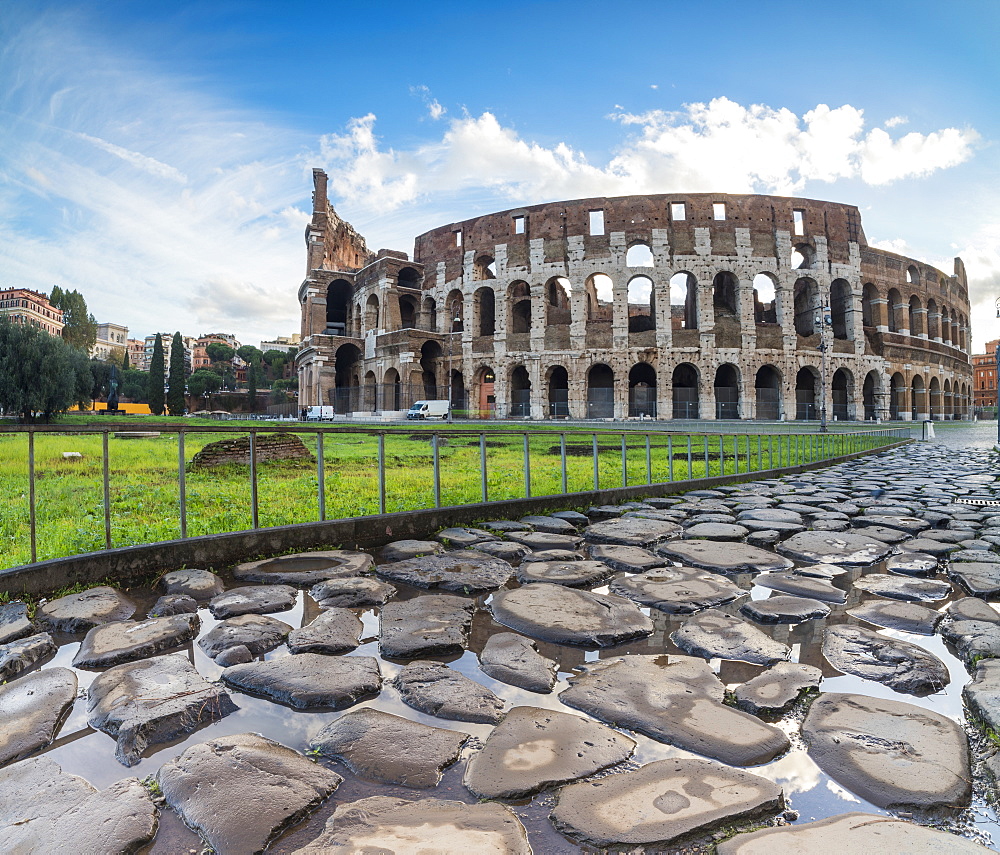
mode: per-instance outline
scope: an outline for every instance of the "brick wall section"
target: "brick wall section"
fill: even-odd
[[[207,445],[192,458],[188,468],[195,469],[234,464],[250,465],[250,441],[248,436],[234,439],[218,441]],[[299,460],[315,461],[314,457],[298,437],[290,434],[279,434],[265,435],[259,434],[256,439],[256,457],[258,463],[280,460]]]

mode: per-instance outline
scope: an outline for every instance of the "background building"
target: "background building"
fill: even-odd
[[[974,405],[977,409],[997,407],[997,386],[996,351],[1000,340],[994,340],[986,343],[984,354],[976,354],[971,357],[974,375]]]
[[[261,341],[258,348],[263,352],[270,350],[278,350],[287,353],[293,353],[297,351],[301,339],[300,334],[296,333],[289,336],[277,336],[273,341]]]
[[[148,370],[149,366],[146,356],[144,339],[127,339],[127,348],[129,356],[129,364],[131,368],[141,370]]]
[[[107,361],[114,354],[122,355],[128,346],[128,328],[119,324],[109,323],[102,323],[97,325],[96,340],[90,351],[90,357]]]
[[[61,336],[63,325],[63,312],[51,305],[47,296],[29,289],[18,288],[0,289],[0,314],[6,315],[15,323],[32,325],[54,336]]]

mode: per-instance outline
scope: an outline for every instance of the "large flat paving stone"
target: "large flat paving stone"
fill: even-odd
[[[339,654],[356,649],[359,645],[363,630],[363,623],[351,610],[340,608],[330,608],[319,615],[308,625],[292,630],[287,639],[288,648],[293,654],[310,653]]]
[[[880,626],[897,630],[927,635],[933,635],[936,627],[944,616],[941,612],[913,603],[899,601],[869,600],[846,611],[848,615]]]
[[[956,582],[967,592],[973,596],[982,598],[997,597],[1000,593],[1000,564],[989,562],[965,562],[950,565],[948,572],[949,578]]]
[[[664,540],[679,537],[683,531],[680,525],[673,521],[634,517],[623,517],[594,523],[586,527],[583,531],[584,536],[589,543],[600,544],[616,544],[644,548]]]
[[[112,621],[128,620],[136,613],[136,605],[116,589],[106,586],[99,586],[83,592],[65,596],[41,605],[37,612],[37,621],[48,629],[66,632],[84,632],[100,624]]]
[[[33,625],[28,615],[28,606],[22,602],[13,602],[0,605],[0,645],[22,638],[33,633]]]
[[[484,686],[442,663],[425,660],[418,660],[408,663],[393,680],[392,684],[399,692],[404,703],[420,711],[440,718],[477,723],[495,724],[502,718],[505,702]]]
[[[608,544],[596,544],[589,547],[589,554],[592,559],[604,562],[616,572],[639,573],[646,572],[655,568],[664,566],[667,562],[665,558],[645,549],[637,547]]]
[[[469,734],[419,723],[374,708],[363,708],[346,713],[327,725],[310,740],[310,748],[324,755],[341,761],[357,775],[370,780],[416,788],[432,788],[440,782],[443,770],[457,760],[463,746],[469,738]]]
[[[927,554],[942,559],[962,548],[956,543],[938,540],[930,537],[931,532],[927,532],[923,537],[917,537],[905,542],[902,546],[902,550]]]
[[[545,582],[572,587],[587,587],[600,584],[609,578],[615,572],[607,564],[596,560],[575,561],[538,561],[522,564],[517,571],[517,578],[520,583]]]
[[[884,574],[869,574],[854,581],[854,589],[891,599],[913,602],[932,602],[944,599],[951,593],[951,585],[947,582]]]
[[[39,633],[0,645],[0,682],[8,681],[45,659],[55,654],[58,648],[50,634],[46,633]]]
[[[396,587],[371,577],[349,577],[321,582],[310,589],[310,595],[321,608],[348,608],[372,606],[381,606],[396,594]]]
[[[308,588],[327,579],[357,576],[369,572],[374,564],[372,556],[366,553],[346,550],[330,550],[292,554],[239,564],[233,570],[234,579],[244,582],[287,585],[299,588]]]
[[[980,659],[1000,657],[1000,626],[995,621],[967,620],[956,620],[952,621],[943,621],[939,626],[940,635],[953,646],[968,670],[973,671]]]
[[[801,731],[810,755],[821,769],[850,791],[880,808],[896,806],[930,807],[968,804],[971,796],[971,777],[968,744],[961,726],[941,714],[903,702],[854,694],[829,693],[820,695],[812,704]]]
[[[51,743],[68,715],[75,701],[78,683],[76,675],[70,669],[57,667],[28,674],[13,682],[0,687],[0,719],[3,723],[0,733],[0,766],[25,757],[35,750]]]
[[[154,837],[157,827],[158,810],[138,778],[124,778],[99,791],[83,778],[65,773],[55,761],[43,756],[25,760],[0,770],[0,850],[9,853],[91,853],[102,855],[126,855],[135,851]]]
[[[889,816],[856,812],[851,812],[812,822],[739,834],[718,844],[717,855],[820,855],[871,855],[875,853],[907,853],[911,855],[983,855],[990,850],[972,841],[950,833]]]
[[[482,529],[474,528],[451,527],[442,530],[435,535],[436,539],[443,544],[459,550],[467,549],[474,544],[485,541],[494,541],[499,539],[496,534]]]
[[[199,607],[198,602],[190,596],[182,594],[167,594],[158,598],[147,614],[148,618],[166,617],[181,614],[196,614]]]
[[[747,591],[741,588],[722,575],[695,568],[671,566],[658,568],[640,574],[622,574],[614,578],[609,585],[609,593],[627,598],[642,605],[649,606],[670,614],[691,614],[701,610],[726,604],[748,595]]]
[[[487,739],[481,750],[470,758],[464,778],[465,785],[476,797],[488,799],[525,797],[547,787],[568,782],[594,773],[626,760],[634,751],[636,744],[632,739],[598,723],[570,714],[533,707],[522,706],[513,708]]]
[[[937,570],[939,564],[937,557],[924,553],[908,551],[896,555],[892,555],[887,558],[885,564],[887,570],[891,573],[913,576],[925,576],[934,574]]]
[[[568,520],[546,515],[528,515],[520,519],[520,522],[529,526],[535,531],[559,534],[575,535],[577,530],[574,524]]]
[[[752,600],[745,603],[740,607],[740,613],[758,623],[767,624],[789,624],[828,617],[831,607],[821,600],[798,596],[784,596],[780,595],[761,600]]]
[[[754,715],[777,716],[791,707],[805,692],[818,689],[822,678],[822,670],[809,665],[787,662],[779,662],[736,688],[734,694],[738,707]]]
[[[823,653],[828,662],[842,672],[883,683],[898,692],[917,695],[925,695],[940,690],[950,682],[948,670],[940,659],[915,644],[885,636],[859,626],[838,625],[826,627],[823,640]]]
[[[156,777],[167,803],[220,855],[239,855],[261,852],[282,829],[310,813],[340,785],[342,777],[287,747],[254,733],[245,733],[219,738],[190,748],[160,768]]]
[[[784,733],[746,713],[723,704],[724,687],[704,661],[687,657],[671,656],[667,664],[664,656],[627,656],[589,665],[584,672],[569,679],[570,687],[559,694],[561,702],[603,721],[641,733],[654,739],[734,765],[745,766],[768,762],[789,748],[789,740]]]
[[[357,853],[410,853],[418,855],[532,855],[524,827],[511,809],[499,803],[468,804],[449,799],[428,799],[413,801],[386,796],[373,796],[338,806],[325,829],[311,844],[297,850],[295,855],[328,855],[332,852]]]
[[[828,579],[807,575],[800,572],[788,571],[781,571],[760,574],[753,578],[753,584],[793,596],[830,603],[846,603],[847,592],[836,587]]]
[[[137,765],[148,746],[164,743],[219,719],[236,710],[237,706],[220,686],[204,680],[185,657],[179,655],[167,655],[139,662],[118,665],[98,675],[87,690],[88,723],[95,729],[106,733],[117,740],[116,758],[126,766]]]
[[[679,648],[688,654],[709,659],[716,658],[745,661],[756,664],[765,665],[790,659],[790,648],[767,635],[751,625],[716,609],[709,609],[689,618],[669,637]]]
[[[288,585],[273,585],[246,586],[230,589],[210,600],[208,607],[214,618],[221,620],[248,614],[263,614],[284,611],[293,607],[297,597],[296,589]]]
[[[391,563],[443,552],[445,548],[444,544],[437,541],[430,541],[411,539],[405,539],[387,544],[381,548],[380,555],[382,563]]]
[[[597,781],[567,785],[559,791],[557,803],[550,816],[556,828],[570,838],[591,847],[644,846],[666,847],[688,835],[781,810],[784,806],[782,789],[777,783],[741,770],[731,769],[711,761],[679,758],[652,762],[636,770],[607,776]]]
[[[475,606],[472,601],[452,595],[426,595],[407,600],[388,603],[381,611],[379,645],[381,655],[390,658],[406,659],[432,655],[445,655],[462,652],[466,647]]]
[[[506,584],[514,574],[514,568],[509,562],[472,550],[459,550],[386,564],[380,564],[377,568],[378,575],[396,582],[401,582],[421,589],[436,589],[450,592],[472,594],[496,589]]]
[[[224,583],[219,576],[208,570],[192,568],[168,572],[161,576],[157,583],[158,587],[167,595],[181,595],[188,596],[200,602],[207,601],[224,592]]]
[[[947,609],[948,615],[957,621],[966,620],[973,620],[989,622],[1000,624],[1000,614],[989,604],[980,599],[973,597],[966,597],[955,600],[948,604]]]
[[[899,530],[909,535],[916,535],[931,527],[930,523],[920,518],[905,515],[871,514],[866,511],[864,514],[854,517],[851,524],[853,528],[861,529],[872,527],[880,527]]]
[[[538,639],[563,644],[605,647],[653,634],[653,623],[632,602],[626,599],[544,583],[535,583],[523,587],[495,593],[490,607],[495,620],[512,629]]]
[[[506,535],[507,540],[520,544],[536,552],[546,550],[560,549],[573,551],[578,549],[583,544],[583,539],[579,534],[568,535],[533,531],[531,532],[511,532]]]
[[[551,691],[555,683],[557,675],[557,662],[539,654],[536,643],[516,633],[500,632],[490,636],[483,648],[479,658],[479,668],[493,679],[537,693],[547,693]]]
[[[293,628],[284,622],[264,615],[247,614],[228,619],[218,624],[197,642],[199,646],[209,657],[215,659],[229,649],[240,646],[245,647],[252,656],[260,655],[276,648],[283,643]]]
[[[329,709],[342,709],[364,698],[376,695],[381,691],[382,679],[377,658],[361,656],[330,656],[314,653],[301,653],[295,655],[268,660],[232,665],[222,673],[221,678],[227,686],[249,693],[262,696],[274,702],[298,709],[324,708]]]
[[[762,572],[791,569],[793,562],[774,553],[748,544],[710,541],[673,541],[659,546],[656,551],[672,560],[694,567],[721,573]]]
[[[984,659],[977,663],[972,681],[963,687],[963,699],[972,718],[987,727],[994,733],[1000,732],[1000,659]]]
[[[73,660],[74,667],[85,668],[104,668],[147,657],[159,652],[180,646],[196,638],[201,624],[197,614],[182,614],[173,616],[148,619],[144,621],[120,621],[107,623],[93,628],[87,634]]]
[[[863,566],[872,564],[885,558],[891,551],[890,545],[861,533],[847,532],[825,532],[807,531],[795,534],[778,544],[776,548],[779,553],[797,561],[825,563],[853,566]]]

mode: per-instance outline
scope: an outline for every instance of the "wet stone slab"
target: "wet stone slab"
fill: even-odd
[[[574,524],[569,520],[543,515],[530,515],[521,518],[520,522],[529,526],[535,531],[558,534],[573,535],[577,535],[577,530]]]
[[[652,570],[639,574],[622,574],[614,578],[608,587],[611,593],[670,614],[691,614],[704,609],[727,604],[747,595],[746,591],[721,575],[694,568],[670,566]]]
[[[535,583],[524,587],[499,592],[493,596],[490,607],[495,621],[534,638],[562,644],[605,647],[652,634],[654,625],[632,602],[626,599],[544,583]]]
[[[442,770],[456,761],[470,734],[436,727],[412,721],[377,709],[365,708],[346,713],[320,730],[310,741],[310,748],[326,756],[341,761],[357,775],[370,780],[416,788],[436,787],[442,776]]]
[[[522,544],[505,541],[485,541],[471,545],[470,549],[516,565],[530,553],[530,549]]]
[[[985,659],[977,663],[972,681],[963,687],[963,699],[974,720],[984,725],[994,733],[1000,732],[1000,659]]]
[[[190,748],[160,768],[156,777],[167,803],[179,813],[187,825],[198,833],[218,855],[237,855],[260,852],[282,829],[308,814],[332,793],[343,780],[340,776],[289,748],[257,734],[245,733],[219,738]]]
[[[221,675],[222,681],[231,688],[264,697],[274,702],[297,709],[343,709],[365,698],[376,696],[381,691],[382,679],[377,658],[361,656],[330,656],[313,653],[302,653],[270,660],[231,665]]]
[[[926,635],[933,635],[936,627],[944,616],[941,612],[913,603],[898,601],[870,600],[847,610],[848,615],[886,628]]]
[[[185,595],[199,602],[208,600],[224,592],[224,585],[221,578],[211,571],[194,568],[168,572],[159,579],[157,585],[166,595]]]
[[[159,597],[147,614],[148,618],[167,617],[182,614],[196,614],[199,607],[198,602],[190,596],[182,594],[170,594]]]
[[[124,778],[99,791],[83,778],[64,773],[56,762],[44,756],[25,760],[0,770],[0,844],[6,853],[99,853],[103,855],[127,855],[152,839],[156,831],[158,812],[149,795],[137,778]]]
[[[707,541],[675,541],[659,546],[656,551],[670,559],[689,566],[721,573],[759,572],[774,571],[789,569],[793,566],[793,562],[767,550],[747,544]]]
[[[964,620],[950,620],[942,622],[939,626],[939,631],[942,636],[955,650],[969,671],[974,670],[978,661],[985,658],[1000,658],[1000,626],[994,621]]]
[[[306,653],[335,654],[347,652],[356,649],[359,645],[363,630],[363,622],[350,610],[339,608],[331,608],[317,616],[309,625],[292,630],[287,639],[288,648],[293,654]]]
[[[719,541],[740,541],[749,534],[750,529],[741,525],[732,524],[721,522],[699,522],[685,529],[683,535],[684,539],[701,539]]]
[[[915,602],[932,602],[944,599],[951,593],[951,585],[946,582],[896,576],[885,574],[870,574],[854,581],[854,588],[865,592],[892,599]]]
[[[586,527],[582,532],[589,543],[626,545],[644,548],[664,540],[680,536],[683,530],[677,523],[665,520],[631,517],[594,523]]]
[[[390,658],[407,659],[433,655],[446,655],[463,652],[467,644],[475,605],[471,600],[449,595],[427,595],[408,600],[389,603],[380,611],[379,649],[382,656]]]
[[[144,658],[159,652],[180,646],[196,638],[201,626],[197,613],[148,619],[144,621],[122,621],[103,624],[90,630],[85,637],[73,661],[74,668],[104,668]]]
[[[268,652],[280,646],[292,630],[291,626],[274,618],[263,615],[248,614],[226,620],[218,624],[208,633],[198,640],[198,646],[211,658],[216,659],[225,651],[231,648],[240,646],[245,647],[254,656]]]
[[[533,532],[512,532],[507,535],[507,540],[523,545],[535,552],[546,550],[564,550],[575,551],[583,544],[583,538],[578,535],[565,535],[531,531]]]
[[[0,605],[0,645],[31,635],[33,631],[33,625],[28,615],[28,606],[22,602],[12,602]]]
[[[655,568],[664,566],[667,562],[665,558],[643,548],[617,545],[592,545],[589,549],[590,558],[603,562],[616,572],[641,573]]]
[[[776,548],[779,553],[797,561],[854,566],[870,565],[885,558],[891,551],[890,545],[861,533],[847,532],[822,532],[808,531],[796,534],[778,544]]]
[[[495,724],[502,718],[505,702],[484,686],[442,663],[425,660],[416,660],[406,665],[392,681],[404,703],[420,711],[440,718],[477,723]]]
[[[592,774],[628,759],[634,751],[636,743],[628,737],[600,724],[571,714],[526,706],[513,708],[490,735],[481,750],[470,758],[464,778],[465,785],[474,796],[487,799],[525,797],[547,787],[564,783]]]
[[[948,572],[949,578],[956,582],[967,592],[974,597],[987,598],[996,598],[1000,593],[1000,564],[989,562],[965,562],[951,565]]]
[[[524,827],[511,809],[498,803],[471,804],[445,799],[427,799],[414,801],[386,796],[373,796],[338,806],[322,833],[310,844],[297,850],[295,855],[327,855],[332,852],[369,853],[413,853],[417,855],[470,855],[475,852],[493,855],[532,855]]]
[[[885,636],[861,627],[844,625],[827,627],[823,638],[823,653],[828,662],[842,672],[882,683],[899,692],[917,695],[926,695],[940,690],[950,682],[948,670],[940,659],[915,644]]]
[[[178,655],[167,655],[139,662],[118,665],[98,675],[87,690],[88,722],[90,726],[107,734],[117,741],[115,756],[125,766],[137,765],[147,747],[169,741],[219,719],[236,710],[237,706],[220,686],[205,681],[185,657]]]
[[[377,572],[379,576],[419,588],[470,594],[493,590],[506,584],[514,574],[514,568],[509,562],[473,550],[459,550],[377,566]]]
[[[237,565],[233,572],[235,579],[242,582],[262,583],[306,588],[328,579],[356,576],[369,572],[373,566],[373,557],[367,553],[344,550],[329,550],[286,555]]]
[[[432,541],[408,539],[388,543],[380,549],[381,563],[391,563],[442,552],[445,548],[443,544],[437,541]]]
[[[724,687],[705,662],[688,657],[666,656],[628,656],[588,665],[583,673],[569,678],[570,687],[558,696],[563,703],[601,720],[648,736],[653,739],[737,766],[755,765],[769,761],[789,749],[789,740],[783,732],[741,711],[723,704]]]
[[[906,551],[918,552],[931,555],[940,559],[946,557],[950,554],[960,550],[960,547],[955,543],[942,541],[930,538],[930,532],[923,537],[915,538],[905,542],[902,548]]]
[[[710,609],[688,618],[669,638],[685,653],[707,659],[718,658],[745,661],[755,664],[766,665],[789,659],[791,652],[789,647],[775,640],[751,625],[716,609]]]
[[[636,770],[608,776],[594,782],[572,784],[561,788],[551,819],[556,828],[567,836],[586,845],[601,848],[616,846],[667,846],[688,835],[780,810],[785,806],[781,787],[776,783],[741,770],[730,769],[717,763],[694,759],[669,759],[650,763]]]
[[[820,600],[797,596],[775,596],[762,600],[752,600],[745,603],[740,607],[740,613],[758,623],[767,624],[789,624],[828,617],[830,613],[830,606]]]
[[[927,808],[968,804],[971,794],[971,774],[967,741],[961,726],[941,714],[904,702],[852,694],[821,694],[814,702],[802,726],[802,733],[810,755],[821,769],[850,791],[878,807],[907,806]]]
[[[451,527],[442,530],[435,536],[438,541],[452,549],[467,549],[474,544],[484,541],[499,540],[498,536],[492,532],[476,528]]]
[[[40,633],[0,645],[0,682],[10,681],[33,666],[56,653],[58,649],[49,633]]]
[[[0,687],[0,719],[3,723],[0,733],[0,766],[15,761],[52,742],[74,703],[78,684],[77,677],[70,669],[58,667],[28,674],[13,682]]]
[[[522,564],[517,571],[517,578],[520,583],[545,582],[572,587],[588,587],[602,583],[615,573],[607,564],[595,560],[563,561],[538,561]]]
[[[885,564],[887,572],[912,576],[924,576],[934,574],[938,567],[938,559],[934,556],[925,553],[915,552],[906,552],[896,555],[892,555],[887,558]]]
[[[547,693],[551,691],[556,681],[557,663],[541,655],[533,641],[515,633],[499,632],[490,636],[479,655],[479,668],[493,679],[537,693]]]
[[[389,584],[370,577],[354,577],[324,581],[314,586],[309,593],[321,608],[349,608],[382,605],[396,594],[396,588]]]
[[[218,620],[250,614],[264,614],[285,611],[293,607],[297,596],[296,588],[286,585],[261,585],[233,588],[209,600],[208,608],[213,616]]]
[[[780,662],[736,688],[735,698],[739,708],[757,716],[777,716],[790,708],[805,692],[818,689],[822,679],[821,669],[809,665],[787,662]]]
[[[954,600],[947,606],[947,614],[955,620],[973,620],[991,622],[1000,624],[1000,614],[992,606],[980,599],[973,597],[967,597]]]
[[[134,603],[114,588],[103,586],[99,586],[80,593],[68,595],[41,605],[37,613],[38,622],[47,628],[65,632],[84,632],[98,625],[112,621],[128,620],[136,613],[136,607]]]

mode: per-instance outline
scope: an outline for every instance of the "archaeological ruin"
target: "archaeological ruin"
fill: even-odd
[[[964,264],[956,257],[952,274],[868,244],[857,207],[839,203],[761,195],[663,194],[553,202],[494,213],[442,226],[417,237],[412,261],[404,251],[369,250],[363,237],[337,214],[328,201],[326,173],[314,169],[313,215],[306,230],[307,272],[299,291],[302,344],[297,356],[301,407],[333,404],[337,413],[396,417],[416,399],[451,399],[455,414],[481,418],[604,418],[813,420],[824,414],[831,420],[954,419],[968,416],[972,384],[968,287]]]

